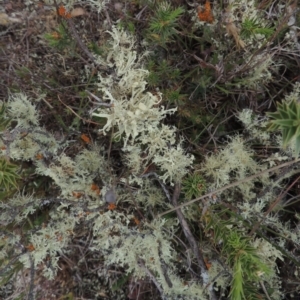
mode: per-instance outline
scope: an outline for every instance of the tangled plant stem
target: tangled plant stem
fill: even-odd
[[[237,186],[242,183],[249,181],[253,179],[261,176],[261,175],[275,171],[284,167],[286,167],[296,163],[300,161],[300,159],[295,159],[297,160],[290,161],[271,168],[269,169],[264,170],[258,173],[232,183],[222,187],[212,192],[206,194],[202,196],[177,206],[177,207],[166,211],[163,213],[157,215],[156,218],[160,218],[165,215],[169,213],[174,211],[179,208],[182,208],[196,202],[206,198],[210,198],[216,194],[217,194],[230,188]]]

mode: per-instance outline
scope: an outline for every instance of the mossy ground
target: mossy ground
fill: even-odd
[[[260,18],[252,19],[250,4],[241,3],[231,7],[232,19],[228,16],[228,8],[225,2],[211,1],[212,13],[208,12],[208,0],[193,4],[180,0],[169,2],[140,0],[136,1],[109,1],[100,14],[85,0],[74,6],[78,11],[69,19],[58,15],[59,1],[44,5],[41,1],[21,1],[3,1],[0,14],[0,99],[5,104],[11,94],[21,92],[34,99],[43,94],[47,95],[37,104],[41,125],[59,140],[69,139],[74,142],[64,150],[66,155],[73,157],[88,146],[87,139],[109,149],[107,159],[111,161],[115,174],[121,177],[128,172],[120,158],[123,143],[113,140],[111,134],[104,136],[97,131],[105,125],[105,119],[91,118],[90,111],[96,107],[88,98],[87,90],[97,96],[97,75],[100,71],[110,75],[114,70],[103,70],[92,61],[90,54],[105,55],[107,51],[108,32],[114,24],[136,36],[136,52],[151,51],[144,64],[149,73],[147,90],[152,93],[162,93],[162,105],[169,109],[178,108],[177,113],[167,117],[165,123],[178,128],[178,136],[184,137],[184,149],[195,156],[194,169],[184,182],[179,204],[210,191],[209,186],[215,186],[210,178],[203,179],[201,168],[206,158],[220,153],[227,143],[239,134],[244,138],[254,160],[259,163],[278,152],[277,145],[253,141],[236,114],[243,109],[251,109],[259,119],[276,109],[276,101],[282,101],[300,80],[299,73],[299,30],[300,22],[299,9],[296,2],[275,0],[250,3]],[[37,276],[34,291],[39,299],[162,299],[151,278],[139,279],[126,275],[124,268],[116,266],[104,270],[101,253],[89,251],[91,239],[89,228],[76,228],[69,253],[60,256],[58,277],[50,282],[41,276],[41,270],[36,270]],[[185,214],[200,249],[209,249],[208,257],[223,264],[229,256],[215,239],[217,227],[207,227],[213,217],[219,216],[221,226],[236,226],[246,239],[261,237],[277,246],[277,234],[271,223],[265,224],[261,219],[256,233],[252,233],[249,223],[241,225],[241,212],[236,206],[243,196],[240,191],[229,191],[227,196],[232,198],[231,202],[224,198],[215,206],[193,206],[190,210],[186,208]],[[279,220],[295,230],[299,227],[299,186],[297,170],[285,178],[285,173],[272,172],[269,179],[283,179],[281,183],[288,192],[272,213],[279,215]],[[278,276],[282,283],[281,291],[284,299],[299,299],[299,274],[300,260],[299,245],[292,241],[287,241],[283,261],[277,258]],[[58,189],[49,178],[35,174],[33,164],[29,161],[25,162],[15,161],[20,170],[21,179],[17,179],[18,189],[42,198],[59,196]],[[54,203],[44,206],[28,217],[22,224],[5,226],[0,224],[0,231],[19,233],[25,245],[28,232],[35,226],[41,227],[49,219],[49,211],[55,207]],[[18,277],[4,278],[18,286],[3,297],[9,299],[25,299],[30,285],[30,270],[22,270],[20,264],[13,264],[13,257],[8,257],[4,263],[14,265],[12,273]],[[189,271],[182,266],[189,260],[185,252],[190,247],[182,231],[178,229],[176,247],[179,259],[175,263],[183,280],[199,280],[193,273],[197,268],[197,261],[190,261]],[[124,202],[118,209],[123,212],[134,212],[137,218],[132,224],[149,221],[155,215],[163,212],[162,208],[153,207],[151,212],[143,213],[139,203],[131,204]],[[272,286],[266,291],[257,283],[257,300],[272,294]],[[230,296],[231,283],[217,293],[221,300]],[[2,188],[0,201],[8,202],[14,190],[6,191]],[[251,192],[261,195],[267,192],[257,181]],[[158,171],[156,164],[150,164],[146,172]],[[249,17],[243,20],[238,17],[249,11]],[[264,213],[268,210],[275,197],[264,207]],[[237,178],[235,169],[231,171],[232,178]],[[173,186],[167,186],[167,190],[172,194]],[[211,210],[206,215],[204,209]],[[170,213],[167,218],[175,217]]]

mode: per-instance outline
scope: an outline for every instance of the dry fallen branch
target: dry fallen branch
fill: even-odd
[[[198,244],[191,231],[186,220],[185,219],[183,214],[180,208],[179,207],[176,211],[178,218],[184,233],[197,260],[198,264],[200,268],[200,273],[202,278],[205,285],[207,284],[209,279],[209,275],[207,273],[207,267],[205,263],[204,259],[200,251]],[[179,197],[181,189],[180,183],[176,183],[172,199],[172,203],[174,207],[178,207],[178,203],[177,201]],[[217,298],[213,289],[212,285],[211,284],[208,288],[210,292],[212,300],[217,299]]]
[[[224,16],[224,21],[226,25],[226,30],[228,34],[228,35],[233,36],[236,43],[238,49],[242,48],[243,49],[245,48],[245,44],[242,40],[239,35],[239,30],[234,23],[233,19],[231,15],[231,11],[229,7],[227,7]]]
[[[214,191],[208,193],[198,198],[189,201],[180,205],[176,206],[176,207],[166,211],[163,213],[157,215],[157,219],[171,212],[175,211],[179,208],[181,208],[196,202],[200,200],[202,200],[208,197],[212,197],[214,194],[222,192],[228,189],[239,185],[239,184],[247,182],[264,174],[272,172],[287,166],[289,166],[296,163],[300,161],[300,159],[299,158],[292,161],[287,162],[277,166],[262,171],[252,175],[243,179],[224,186]]]
[[[236,43],[238,49],[243,49],[245,48],[245,44],[243,40],[240,38],[237,27],[235,25],[232,19],[231,20],[230,18],[226,24],[226,29],[228,34],[233,36]]]

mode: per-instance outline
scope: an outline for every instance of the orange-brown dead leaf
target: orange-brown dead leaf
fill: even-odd
[[[97,185],[93,183],[91,186],[91,190],[95,191],[95,190],[99,189],[98,185]]]
[[[101,191],[98,185],[97,185],[93,183],[91,186],[91,190],[96,192],[97,195],[99,195]]]
[[[204,7],[205,8],[201,8],[199,5],[197,8],[198,17],[200,21],[209,22],[207,23],[212,23],[214,22],[214,18],[212,13],[210,1],[206,0]]]
[[[65,7],[61,5],[60,7],[59,5],[58,12],[57,10],[58,15],[62,17],[67,19],[71,18],[71,14],[68,12],[67,12]]]
[[[211,264],[207,258],[204,258],[205,265],[206,265],[208,271],[210,269],[212,264]]]
[[[38,153],[35,157],[38,161],[39,160],[43,159],[43,154],[42,153]]]
[[[26,246],[26,249],[31,252],[35,250],[35,248],[32,244],[28,244],[30,245]]]
[[[108,206],[108,210],[115,210],[116,209],[116,205],[114,203],[110,203]]]
[[[77,199],[82,197],[83,194],[79,192],[74,192],[73,190],[72,194],[76,199],[77,197]]]
[[[61,39],[61,35],[57,32],[55,32],[55,31],[51,33],[51,37],[54,39],[58,40]]]
[[[139,225],[140,224],[140,220],[135,217],[133,220],[136,225]]]
[[[81,138],[84,142],[88,144],[92,142],[91,141],[89,137],[87,135],[83,134],[82,133]]]

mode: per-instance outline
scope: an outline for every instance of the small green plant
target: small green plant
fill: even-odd
[[[0,132],[1,132],[6,129],[9,124],[11,120],[10,119],[6,117],[5,110],[6,112],[6,106],[3,104],[0,109]]]
[[[235,230],[231,230],[228,235],[224,243],[223,251],[228,254],[228,260],[229,264],[233,266],[233,276],[231,290],[230,294],[231,298],[235,300],[244,299],[248,299],[249,295],[250,297],[259,299],[258,294],[256,289],[253,289],[253,285],[249,283],[252,281],[257,283],[260,279],[260,275],[264,274],[265,272],[269,272],[268,268],[262,261],[258,254],[256,249],[250,244],[250,240],[243,236]]]
[[[298,155],[300,151],[300,104],[294,99],[290,102],[285,101],[282,103],[277,103],[277,111],[272,113],[267,113],[269,117],[273,119],[269,128],[269,130],[276,130],[280,129],[282,131],[283,145],[285,147],[293,140],[295,141],[295,145],[296,155]]]
[[[18,167],[10,163],[4,158],[0,158],[0,186],[5,187],[3,188],[7,191],[9,191],[10,188],[13,187],[17,188],[17,179],[21,177],[16,173],[16,171]]]
[[[222,253],[226,258],[228,264],[232,269],[232,275],[230,295],[230,299],[234,300],[251,299],[261,299],[254,284],[263,279],[263,274],[267,275],[270,273],[270,269],[260,256],[256,248],[252,246],[250,238],[246,237],[245,233],[234,227],[231,221],[222,221],[220,217],[226,212],[224,211],[216,215],[213,213],[206,213],[205,219],[207,223],[207,229],[213,229],[214,242],[218,244],[222,243]]]
[[[181,90],[180,87],[176,89],[168,89],[165,91],[164,91],[166,99],[170,104],[174,104],[177,106],[182,106],[185,104],[185,100],[189,97],[188,96],[187,94],[181,94],[180,91]]]
[[[174,68],[168,61],[164,59],[162,60],[150,59],[147,64],[147,68],[150,72],[147,79],[149,83],[150,86],[156,86],[162,82],[165,81],[172,82],[176,83],[175,82],[179,80],[181,75],[180,71],[178,68]]]
[[[88,45],[88,48],[94,53],[98,55],[103,55],[103,51],[104,53],[103,49],[100,48],[97,44],[98,43],[92,42]]]
[[[260,27],[260,25],[257,19],[253,18],[246,18],[242,24],[241,25],[241,37],[244,38],[249,38],[257,34],[261,34],[266,36],[266,38],[270,37],[273,33],[274,32],[273,28],[268,28]]]
[[[189,174],[185,180],[183,180],[182,188],[182,192],[183,191],[187,200],[201,196],[206,190],[206,182],[204,178],[201,175],[197,174],[191,174],[190,176]]]
[[[50,33],[45,34],[44,37],[48,42],[51,47],[56,48],[60,50],[62,50],[66,48],[71,47],[73,46],[73,42],[70,35],[67,31],[66,26],[66,22],[64,21],[63,20],[56,30]]]
[[[157,42],[161,45],[165,45],[166,43],[170,41],[171,37],[175,35],[176,31],[175,27],[177,26],[178,17],[184,12],[184,8],[179,7],[173,10],[170,4],[166,2],[162,2],[156,11],[155,16],[150,20],[149,27],[149,38]]]

